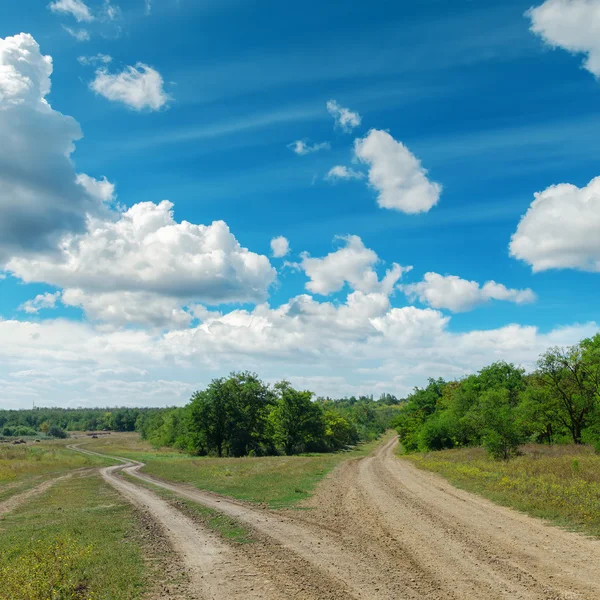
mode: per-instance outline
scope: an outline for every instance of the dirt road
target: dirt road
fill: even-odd
[[[220,593],[235,564],[239,574],[236,585],[252,573],[259,578],[257,595],[237,595],[204,595],[208,598],[270,598],[450,599],[597,600],[600,596],[600,541],[563,531],[455,488],[439,477],[417,469],[394,456],[395,440],[391,440],[367,458],[347,461],[323,482],[305,511],[270,511],[186,486],[159,481],[139,472],[142,463],[128,463],[122,468],[130,474],[229,515],[251,527],[263,542],[258,549],[234,551],[187,523],[171,529],[173,543],[184,554],[193,553],[190,544],[199,544],[212,556],[218,546],[224,559],[215,563],[208,589]],[[113,476],[113,466],[104,472],[110,483],[129,486],[121,491],[137,502],[143,502],[166,525],[165,510],[149,500],[150,492]],[[190,564],[190,568],[206,574],[206,566]]]

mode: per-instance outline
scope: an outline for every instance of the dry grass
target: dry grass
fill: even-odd
[[[565,527],[600,536],[600,456],[595,454],[591,447],[570,445],[558,446],[526,445],[521,448],[523,454],[509,461],[495,461],[489,458],[484,450],[477,448],[450,450],[404,456],[417,466],[441,474],[456,486],[485,496],[499,503],[551,521]]]
[[[65,441],[45,441],[38,444],[18,445],[0,444],[0,501],[6,500],[10,496],[23,491],[45,480],[75,469],[107,465],[113,462],[100,458],[77,453],[65,448]]]

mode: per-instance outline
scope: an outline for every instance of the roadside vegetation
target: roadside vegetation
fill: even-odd
[[[567,348],[551,348],[541,356],[533,373],[527,374],[513,364],[498,362],[458,381],[430,380],[426,388],[417,388],[402,406],[394,422],[401,443],[400,451],[417,466],[441,474],[456,486],[482,495],[492,500],[567,527],[600,536],[600,334]]]
[[[438,473],[446,478],[457,487],[480,494],[500,504],[518,509],[531,515],[549,520],[561,526],[600,536],[600,455],[594,453],[590,446],[576,445],[550,445],[528,444],[520,448],[520,455],[509,461],[494,461],[482,448],[467,448],[406,455],[416,466]]]
[[[430,379],[428,387],[415,389],[401,408],[394,422],[404,449],[409,452],[465,447],[484,446],[495,459],[509,459],[517,456],[522,443],[591,445],[600,453],[600,333],[592,338],[582,340],[579,344],[566,348],[551,348],[541,356],[533,373],[526,375],[523,369],[504,362],[495,363],[476,374],[457,381]]]
[[[343,460],[368,455],[380,441],[361,444],[350,451],[334,453],[313,453],[304,455],[230,458],[198,457],[184,454],[169,449],[154,450],[150,444],[141,440],[134,434],[124,434],[96,440],[86,444],[85,448],[115,456],[119,456],[145,462],[143,472],[158,478],[178,483],[186,483],[201,489],[252,502],[266,504],[274,508],[290,507],[310,496],[316,485]]]
[[[140,598],[149,585],[150,572],[144,558],[142,529],[130,504],[95,474],[78,474],[57,483],[40,497],[26,503],[2,519],[0,539],[0,599],[13,600],[83,599],[130,600]]]

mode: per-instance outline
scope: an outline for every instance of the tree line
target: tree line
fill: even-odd
[[[156,446],[171,446],[197,455],[238,456],[288,455],[313,451],[334,451],[377,437],[387,429],[399,407],[399,401],[391,395],[385,395],[377,402],[371,397],[354,397],[335,400],[328,398],[313,399],[314,393],[297,389],[285,380],[271,386],[265,383],[254,373],[240,372],[225,378],[214,378],[205,389],[195,393],[186,406],[145,413],[137,422],[141,437]]]
[[[552,347],[541,355],[533,372],[528,374],[521,368],[506,362],[497,362],[472,375],[456,381],[431,379],[425,388],[416,388],[407,398],[393,422],[404,448],[410,452],[484,445],[494,458],[507,459],[517,454],[519,445],[526,442],[553,444],[558,443],[593,444],[600,453],[600,333],[569,347]]]
[[[135,431],[137,421],[140,415],[158,409],[144,408],[36,408],[25,410],[0,410],[0,436],[22,436],[43,434],[48,435],[56,434],[60,431]]]

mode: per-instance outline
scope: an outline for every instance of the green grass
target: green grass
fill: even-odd
[[[189,516],[198,521],[207,528],[215,532],[226,541],[238,544],[245,544],[254,542],[251,531],[236,520],[216,510],[204,506],[198,503],[179,496],[171,491],[141,480],[124,472],[122,476],[134,483],[136,485],[140,485],[152,491],[165,500],[179,508],[184,510]]]
[[[566,528],[600,536],[600,455],[594,454],[592,448],[583,446],[555,446],[527,445],[522,448],[523,455],[508,461],[495,461],[489,458],[484,450],[479,448],[451,450],[403,456],[418,467],[439,473],[457,487],[482,495],[500,504],[546,519]]]
[[[42,442],[34,445],[20,445],[0,444],[0,502],[15,494],[30,488],[44,480],[67,472],[75,469],[91,467],[104,466],[115,463],[107,459],[76,453],[66,448],[67,440]]]
[[[95,474],[77,474],[72,478],[59,482],[39,498],[25,503],[0,521],[0,600],[65,600],[69,599],[132,600],[140,598],[147,587],[147,569],[141,539],[141,530],[132,507]]]
[[[125,434],[112,436],[86,445],[87,448],[145,462],[143,472],[162,479],[180,483],[187,483],[199,488],[250,502],[266,504],[274,508],[291,507],[310,496],[319,482],[340,463],[346,460],[367,455],[379,444],[380,440],[362,445],[349,452],[289,456],[230,458],[192,457],[170,450],[155,451],[135,435]]]

